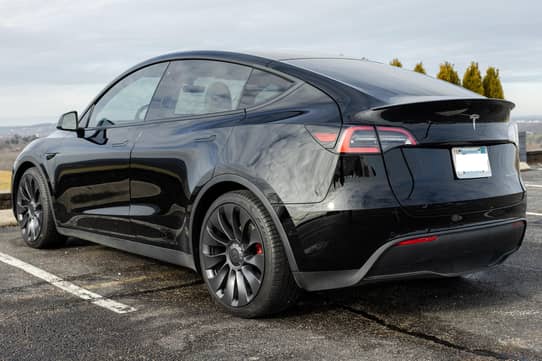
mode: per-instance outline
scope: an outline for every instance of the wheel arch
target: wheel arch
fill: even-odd
[[[28,169],[32,168],[36,168],[42,174],[48,185],[49,183],[48,178],[41,171],[38,166],[36,162],[27,159],[22,161],[14,170],[12,177],[11,192],[12,206],[12,210],[15,217],[16,217],[16,196],[19,183],[22,176]]]
[[[43,164],[38,161],[35,157],[31,156],[25,156],[20,159],[17,159],[14,166],[12,177],[12,185],[11,189],[12,205],[12,209],[15,215],[16,194],[17,188],[20,180],[25,171],[31,168],[36,168],[36,169],[44,179],[47,186],[48,195],[52,202],[53,198],[53,188],[50,177]],[[52,209],[53,218],[56,223],[56,217],[54,213],[54,209]]]
[[[271,216],[276,227],[285,251],[291,271],[296,272],[299,270],[286,232],[281,221],[268,197],[255,183],[241,176],[232,174],[225,174],[217,176],[203,186],[199,192],[194,202],[190,218],[190,229],[192,252],[197,270],[200,273],[199,258],[199,254],[198,250],[201,225],[209,206],[221,195],[234,190],[247,190],[253,193],[262,203]]]

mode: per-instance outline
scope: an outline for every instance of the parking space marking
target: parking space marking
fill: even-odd
[[[107,298],[78,286],[59,277],[11,256],[0,252],[0,261],[6,264],[13,266],[47,282],[56,287],[74,295],[84,300],[90,301],[91,303],[119,314],[122,314],[136,311],[135,308],[115,301]]]
[[[526,212],[527,215],[540,216],[542,216],[542,213],[528,212]]]
[[[528,187],[538,188],[542,188],[542,185],[536,184],[526,183],[524,184]]]

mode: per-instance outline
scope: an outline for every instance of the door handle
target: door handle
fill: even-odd
[[[127,140],[123,140],[125,141],[122,141],[114,143],[111,144],[112,147],[122,147],[127,145],[129,141]]]
[[[217,135],[211,135],[207,137],[196,138],[195,141],[198,142],[210,142],[215,140],[216,136]]]

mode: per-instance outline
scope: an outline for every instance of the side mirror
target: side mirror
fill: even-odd
[[[78,122],[78,115],[76,111],[71,111],[62,115],[59,120],[57,124],[57,129],[61,130],[70,131],[75,131],[77,130]]]
[[[78,137],[82,136],[81,135],[81,130],[78,126],[78,113],[75,111],[71,111],[62,115],[59,120],[56,128],[60,130],[77,132]]]

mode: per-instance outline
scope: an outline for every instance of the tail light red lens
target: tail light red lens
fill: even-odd
[[[305,127],[315,140],[326,149],[331,149],[335,147],[339,134],[341,128],[336,126],[324,126],[310,125],[306,125]]]
[[[338,146],[338,152],[343,153],[372,154],[379,153],[398,146],[407,145],[415,145],[417,140],[406,130],[402,128],[381,126],[353,126],[345,129],[340,139]]]

